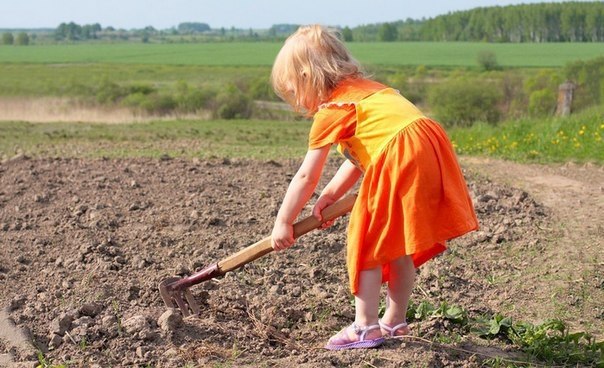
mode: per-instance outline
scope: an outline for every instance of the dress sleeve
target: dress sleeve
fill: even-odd
[[[320,109],[313,117],[313,123],[309,135],[309,149],[317,149],[329,144],[334,144],[340,140],[348,138],[354,134],[354,130],[356,123],[356,110],[354,104],[345,104],[343,105],[329,105]]]

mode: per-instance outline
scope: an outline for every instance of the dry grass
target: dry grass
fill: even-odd
[[[208,119],[206,115],[169,115],[157,116],[121,107],[105,107],[93,104],[86,104],[70,98],[44,97],[40,98],[10,97],[12,98],[2,97],[0,101],[0,121],[22,121],[34,123],[59,122],[73,122],[119,124],[165,120]]]

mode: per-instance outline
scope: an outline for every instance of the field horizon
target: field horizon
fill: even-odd
[[[213,66],[271,66],[282,42],[223,42],[221,43],[190,43],[166,44],[100,43],[16,46],[0,45],[0,63],[32,63],[55,64],[92,63],[128,64],[200,65]],[[402,66],[463,67],[476,67],[478,54],[487,50],[495,54],[499,67],[561,67],[572,61],[589,59],[604,55],[602,43],[522,43],[518,44],[470,42],[352,42],[347,44],[353,54],[361,63],[369,65]]]

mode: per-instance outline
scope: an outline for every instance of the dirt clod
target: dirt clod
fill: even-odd
[[[181,313],[177,309],[169,308],[160,316],[157,322],[161,329],[165,331],[173,331],[180,327],[183,321]]]

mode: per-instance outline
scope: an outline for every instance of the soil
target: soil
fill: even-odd
[[[33,367],[40,363],[92,367],[145,366],[162,367],[205,366],[282,366],[479,367],[485,359],[496,357],[515,359],[522,356],[503,341],[481,339],[471,334],[458,335],[439,319],[412,324],[412,337],[388,341],[379,349],[333,352],[322,349],[328,337],[352,321],[354,314],[344,263],[346,217],[328,229],[307,234],[291,250],[269,254],[227,275],[190,288],[201,307],[201,315],[184,319],[174,310],[167,310],[158,293],[158,283],[166,277],[189,274],[267,236],[288,182],[299,165],[299,161],[266,161],[158,159],[33,159],[21,156],[0,163],[0,308],[0,365]],[[448,251],[420,268],[412,300],[461,306],[472,316],[500,314],[533,324],[559,317],[575,331],[586,331],[602,339],[604,328],[604,260],[601,252],[604,235],[604,169],[594,165],[530,165],[465,157],[461,160],[482,229],[450,242]],[[325,182],[336,171],[339,162],[335,159],[328,164]],[[443,341],[449,335],[453,341],[444,345],[430,343],[426,340]]]

